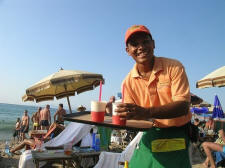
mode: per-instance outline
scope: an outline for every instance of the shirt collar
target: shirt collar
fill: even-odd
[[[153,71],[152,69],[153,74],[155,74],[160,71],[164,69],[163,68],[162,62],[160,58],[154,56],[154,60],[155,58],[154,62]],[[139,73],[138,72],[137,65],[136,63],[131,71],[131,75],[133,78],[140,77],[141,77]]]

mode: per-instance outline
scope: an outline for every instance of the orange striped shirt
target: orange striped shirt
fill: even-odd
[[[159,57],[155,57],[154,67],[153,68],[152,73],[149,79],[145,79],[140,76],[137,69],[137,65],[135,64],[132,70],[128,74],[124,81],[123,81],[125,89],[124,96],[124,103],[133,103],[143,107],[155,107],[165,105],[177,101],[185,101],[190,102],[190,92],[188,79],[183,66],[179,61],[167,58]],[[169,119],[155,119],[155,122],[158,127],[162,127],[181,126],[185,124],[190,121],[191,117],[191,113],[190,110],[188,114],[180,117]]]

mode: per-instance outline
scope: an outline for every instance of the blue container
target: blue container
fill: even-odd
[[[93,133],[92,136],[92,147],[95,151],[95,143],[96,139],[95,141],[96,133]]]
[[[95,151],[100,151],[100,134],[96,134],[95,139]]]

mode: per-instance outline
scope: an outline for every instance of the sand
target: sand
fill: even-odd
[[[4,155],[5,142],[4,141],[0,141],[0,153],[1,151],[0,160],[0,168],[18,168],[18,166],[20,155],[16,155],[10,156]],[[190,151],[192,155],[192,168],[203,168],[202,164],[204,160],[204,158],[201,158],[200,154],[198,150],[192,146]],[[10,142],[10,146],[13,147],[18,144],[17,140],[15,143],[12,139]],[[117,152],[119,152],[118,150]]]
[[[4,141],[0,141],[0,155],[1,153],[0,158],[0,168],[16,168],[18,167],[19,159],[20,155],[17,155],[9,156],[5,154],[4,155],[5,143]],[[17,140],[16,142],[12,141],[8,141],[10,142],[10,147],[12,147],[16,145],[17,144]]]

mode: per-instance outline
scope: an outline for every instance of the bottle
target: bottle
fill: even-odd
[[[128,165],[128,161],[125,161],[124,168],[129,168]]]
[[[100,134],[96,134],[95,139],[95,151],[100,151]]]
[[[9,144],[7,140],[5,143],[5,153],[8,154],[9,154]]]
[[[96,133],[93,133],[92,136],[92,147],[95,151],[95,143],[96,139],[95,141]]]

